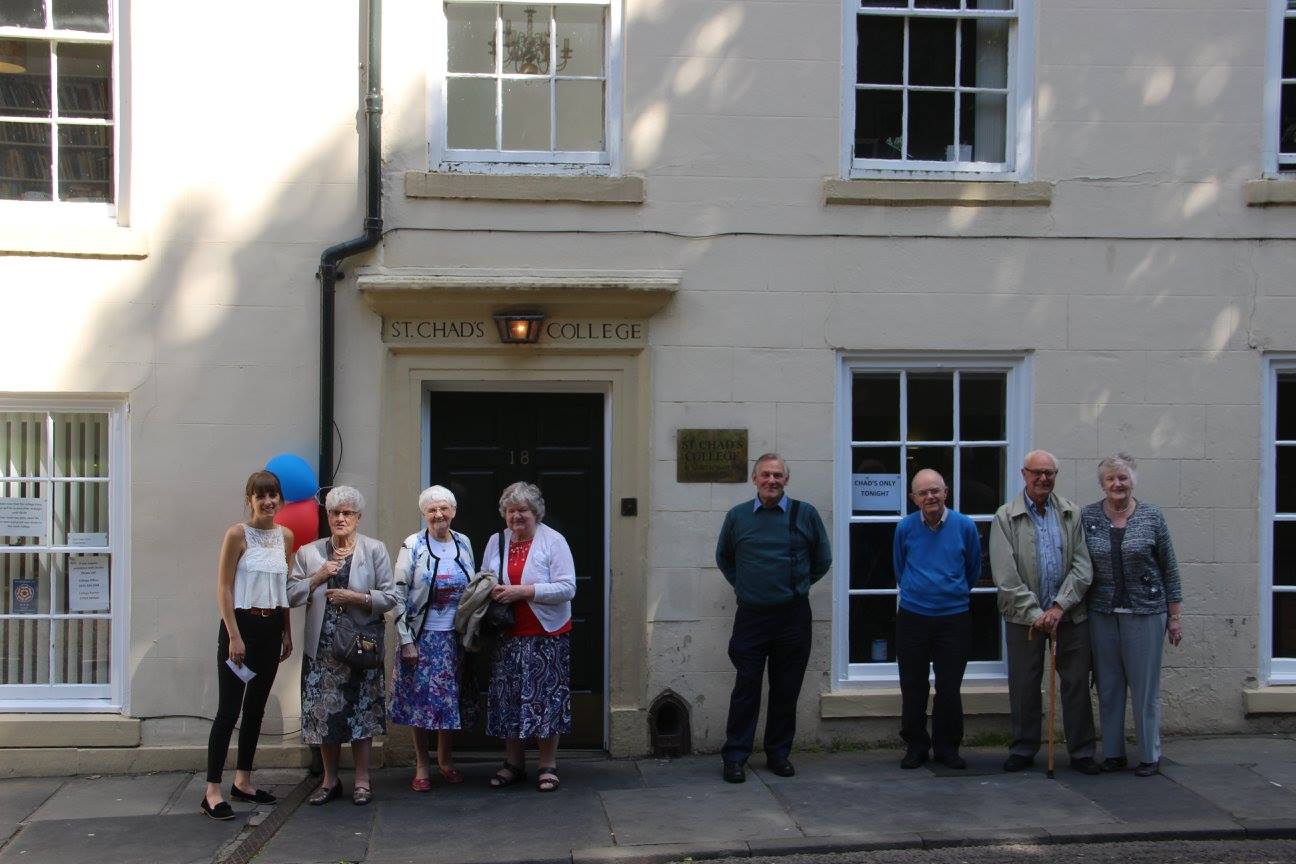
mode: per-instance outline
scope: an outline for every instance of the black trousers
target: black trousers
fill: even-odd
[[[229,635],[222,620],[218,636],[218,675],[219,703],[209,737],[207,782],[220,784],[232,733],[241,713],[243,717],[239,732],[237,769],[251,772],[266,705],[279,665],[279,657],[282,651],[283,617],[280,613],[269,617],[254,616],[242,610],[235,610],[236,621],[246,648],[244,665],[257,674],[246,686],[226,665],[229,654]]]
[[[727,652],[737,672],[731,696],[722,758],[726,761],[745,762],[752,753],[761,700],[762,679],[768,661],[769,692],[764,737],[764,748],[767,758],[786,758],[790,752],[795,733],[797,702],[811,651],[811,612],[808,598],[800,598],[789,603],[768,607],[738,607]]]
[[[970,648],[970,612],[941,616],[927,616],[901,608],[897,611],[896,648],[902,699],[901,736],[910,749],[926,752],[930,746],[937,758],[957,754],[963,737],[964,721],[961,699],[961,687]],[[927,733],[927,705],[929,693],[929,668],[935,672],[935,695],[932,705],[932,734]]]

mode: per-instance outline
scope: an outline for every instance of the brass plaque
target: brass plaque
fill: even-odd
[[[738,483],[747,480],[748,431],[744,429],[679,429],[677,433],[677,483],[713,482],[718,483]]]

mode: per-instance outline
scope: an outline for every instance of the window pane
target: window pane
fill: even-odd
[[[874,515],[898,515],[903,512],[906,490],[903,486],[903,475],[900,468],[900,447],[858,447],[852,449],[852,476],[851,480],[853,512]],[[887,490],[879,484],[897,477],[901,478],[899,484],[894,484]],[[856,475],[873,475],[869,477],[861,477]]]
[[[0,684],[49,684],[49,622],[45,620],[0,619]]]
[[[896,523],[855,523],[850,526],[851,556],[850,589],[893,589],[897,587],[893,566],[892,549]],[[895,603],[893,596],[888,602]]]
[[[452,73],[490,73],[495,71],[494,39],[495,35],[495,7],[490,4],[446,4],[447,26],[447,70]]]
[[[59,198],[64,201],[107,202],[112,200],[113,159],[112,154],[112,131],[110,127],[94,126],[59,125]]]
[[[855,158],[902,159],[902,94],[898,91],[874,91],[862,90],[856,92],[856,115]]]
[[[100,413],[56,413],[51,416],[54,427],[54,473],[60,477],[107,477],[109,473],[108,454],[108,416]]]
[[[908,138],[909,158],[917,160],[952,161],[957,157],[954,148],[954,94],[950,92],[911,92],[909,94],[909,119]]]
[[[502,113],[503,117],[502,148],[506,150],[550,150],[550,82],[546,80],[504,80],[502,84]]]
[[[1280,113],[1280,135],[1279,148],[1281,153],[1296,153],[1296,84],[1282,85]]]
[[[1273,585],[1296,585],[1296,522],[1274,522],[1273,563]]]
[[[849,632],[850,636],[849,663],[895,662],[894,636],[895,632],[896,600],[894,596],[858,596],[850,598]]]
[[[53,531],[51,541],[55,545],[107,546],[109,526],[108,484],[103,482],[53,483]]]
[[[1277,381],[1276,427],[1275,434],[1278,440],[1296,440],[1296,374],[1279,374]]]
[[[914,5],[917,8],[959,9],[959,0],[916,0]]]
[[[561,150],[600,151],[604,149],[604,83],[600,81],[557,81],[556,85],[557,91],[557,148]]]
[[[53,0],[52,9],[55,28],[99,32],[108,32],[109,28],[108,7],[107,0]]]
[[[951,447],[910,446],[907,451],[907,463],[904,478],[905,490],[907,494],[911,480],[918,471],[925,469],[937,470],[944,479],[947,487],[952,488],[954,475],[953,470],[954,449]],[[905,497],[907,512],[917,509],[907,495]]]
[[[992,440],[1005,440],[1006,378],[1002,373],[974,373],[962,372],[960,378],[959,439],[963,441]]]
[[[975,661],[1001,661],[1001,619],[997,605],[997,595],[993,593],[977,593],[972,595],[970,611],[971,617],[971,643],[969,659]]]
[[[962,85],[972,87],[1007,88],[1007,55],[1009,22],[1002,20],[970,19],[960,22],[962,47],[960,78]]]
[[[961,95],[960,139],[959,159],[964,161],[1005,162],[1007,111],[1007,95],[982,93]]]
[[[456,149],[496,149],[495,122],[495,100],[496,82],[492,79],[458,79],[452,78],[447,81],[447,146]]]
[[[870,8],[907,8],[907,0],[860,0],[859,7]]]
[[[897,441],[900,436],[899,413],[900,409],[899,386],[900,377],[898,373],[882,374],[855,375],[852,382],[852,441]],[[1292,403],[1296,407],[1296,397]]]
[[[908,376],[907,397],[908,421],[908,440],[915,441],[953,440],[953,373],[912,373]]]
[[[550,7],[524,4],[505,4],[500,8],[503,19],[505,51],[503,57],[502,71],[507,74],[547,74],[549,70],[550,48],[549,25]]]
[[[30,553],[0,553],[0,580],[3,584],[3,595],[0,599],[0,612],[7,614],[49,614],[51,602],[51,583],[48,564],[49,556]]]
[[[0,476],[38,476],[46,473],[48,460],[46,451],[44,429],[45,413],[0,412]]]
[[[560,5],[555,8],[556,30],[555,41],[559,51],[559,68],[554,71],[564,75],[603,76],[604,32],[604,6],[570,6]],[[564,65],[563,56],[569,53]]]
[[[0,125],[0,199],[34,201],[47,201],[52,200],[50,126],[43,124],[19,124],[5,123]]]
[[[895,17],[861,16],[857,19],[857,82],[864,84],[903,84],[903,38],[904,18]]]
[[[44,0],[3,0],[0,4],[0,26],[8,26],[38,28],[45,28]]]
[[[66,620],[54,622],[55,634],[55,666],[52,677],[54,683],[82,684],[109,684],[111,621],[104,619],[88,620]]]
[[[1296,19],[1288,18],[1284,20],[1283,35],[1283,49],[1281,77],[1285,79],[1296,78]]]
[[[1275,510],[1279,513],[1296,513],[1296,445],[1291,446],[1280,446],[1276,448],[1277,477],[1276,482],[1276,499]]]
[[[106,45],[64,44],[57,47],[59,66],[59,116],[112,119],[111,87],[111,47]]]
[[[56,592],[58,600],[54,606],[57,614],[104,613],[110,611],[110,557],[105,554],[67,555],[55,556],[55,570],[52,577],[58,587]]]
[[[1273,657],[1296,658],[1296,593],[1284,592],[1274,593]]]
[[[47,492],[44,483],[36,481],[2,481],[0,485],[0,500],[0,506],[4,506],[10,526],[7,530],[14,533],[0,533],[0,545],[11,546],[22,546],[46,543],[49,534]]]
[[[1004,500],[1004,447],[974,447],[960,449],[961,466],[960,485],[956,509],[967,515],[992,515]]]
[[[0,41],[0,49],[13,48],[15,60],[23,65],[24,72],[0,74],[0,113],[9,116],[49,118],[51,114],[50,53],[49,43],[27,40]]]
[[[1013,0],[968,0],[967,5],[967,9],[1008,10],[1014,8],[1013,4]]]
[[[955,38],[956,22],[952,20],[921,18],[911,18],[909,26],[910,30],[909,41],[909,85],[940,86],[955,86]]]
[[[992,522],[975,522],[980,539],[981,553],[981,566],[979,578],[974,587],[994,587],[989,555],[989,535]]]

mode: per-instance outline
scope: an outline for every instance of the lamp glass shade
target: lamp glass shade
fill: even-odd
[[[528,311],[526,312],[506,312],[496,313],[492,316],[496,324],[501,342],[507,344],[523,344],[536,342],[539,338],[541,324],[546,317],[543,313]]]

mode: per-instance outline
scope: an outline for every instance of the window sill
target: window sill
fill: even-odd
[[[632,176],[615,177],[575,175],[571,176],[470,174],[427,172],[406,172],[405,192],[407,197],[415,198],[615,204],[642,204],[644,200],[644,178]]]
[[[849,180],[830,178],[823,181],[824,204],[829,205],[837,204],[900,207],[933,206],[958,207],[999,207],[1050,206],[1052,198],[1052,184],[1042,181],[1023,182],[1009,181],[918,180],[887,180],[883,179]]]
[[[886,687],[823,693],[820,697],[820,718],[825,719],[896,718],[901,717],[901,692],[899,687]],[[1007,683],[974,684],[966,681],[961,691],[965,716],[990,715],[1006,715],[1010,713]]]
[[[106,259],[145,259],[149,254],[147,234],[135,229],[113,225],[88,225],[84,223],[39,221],[24,223],[5,219],[0,234],[0,255],[91,258]]]
[[[1243,185],[1243,193],[1245,204],[1250,207],[1291,206],[1296,206],[1296,178],[1290,179],[1271,179],[1246,181]]]
[[[1245,715],[1296,714],[1296,685],[1274,685],[1243,690]]]

